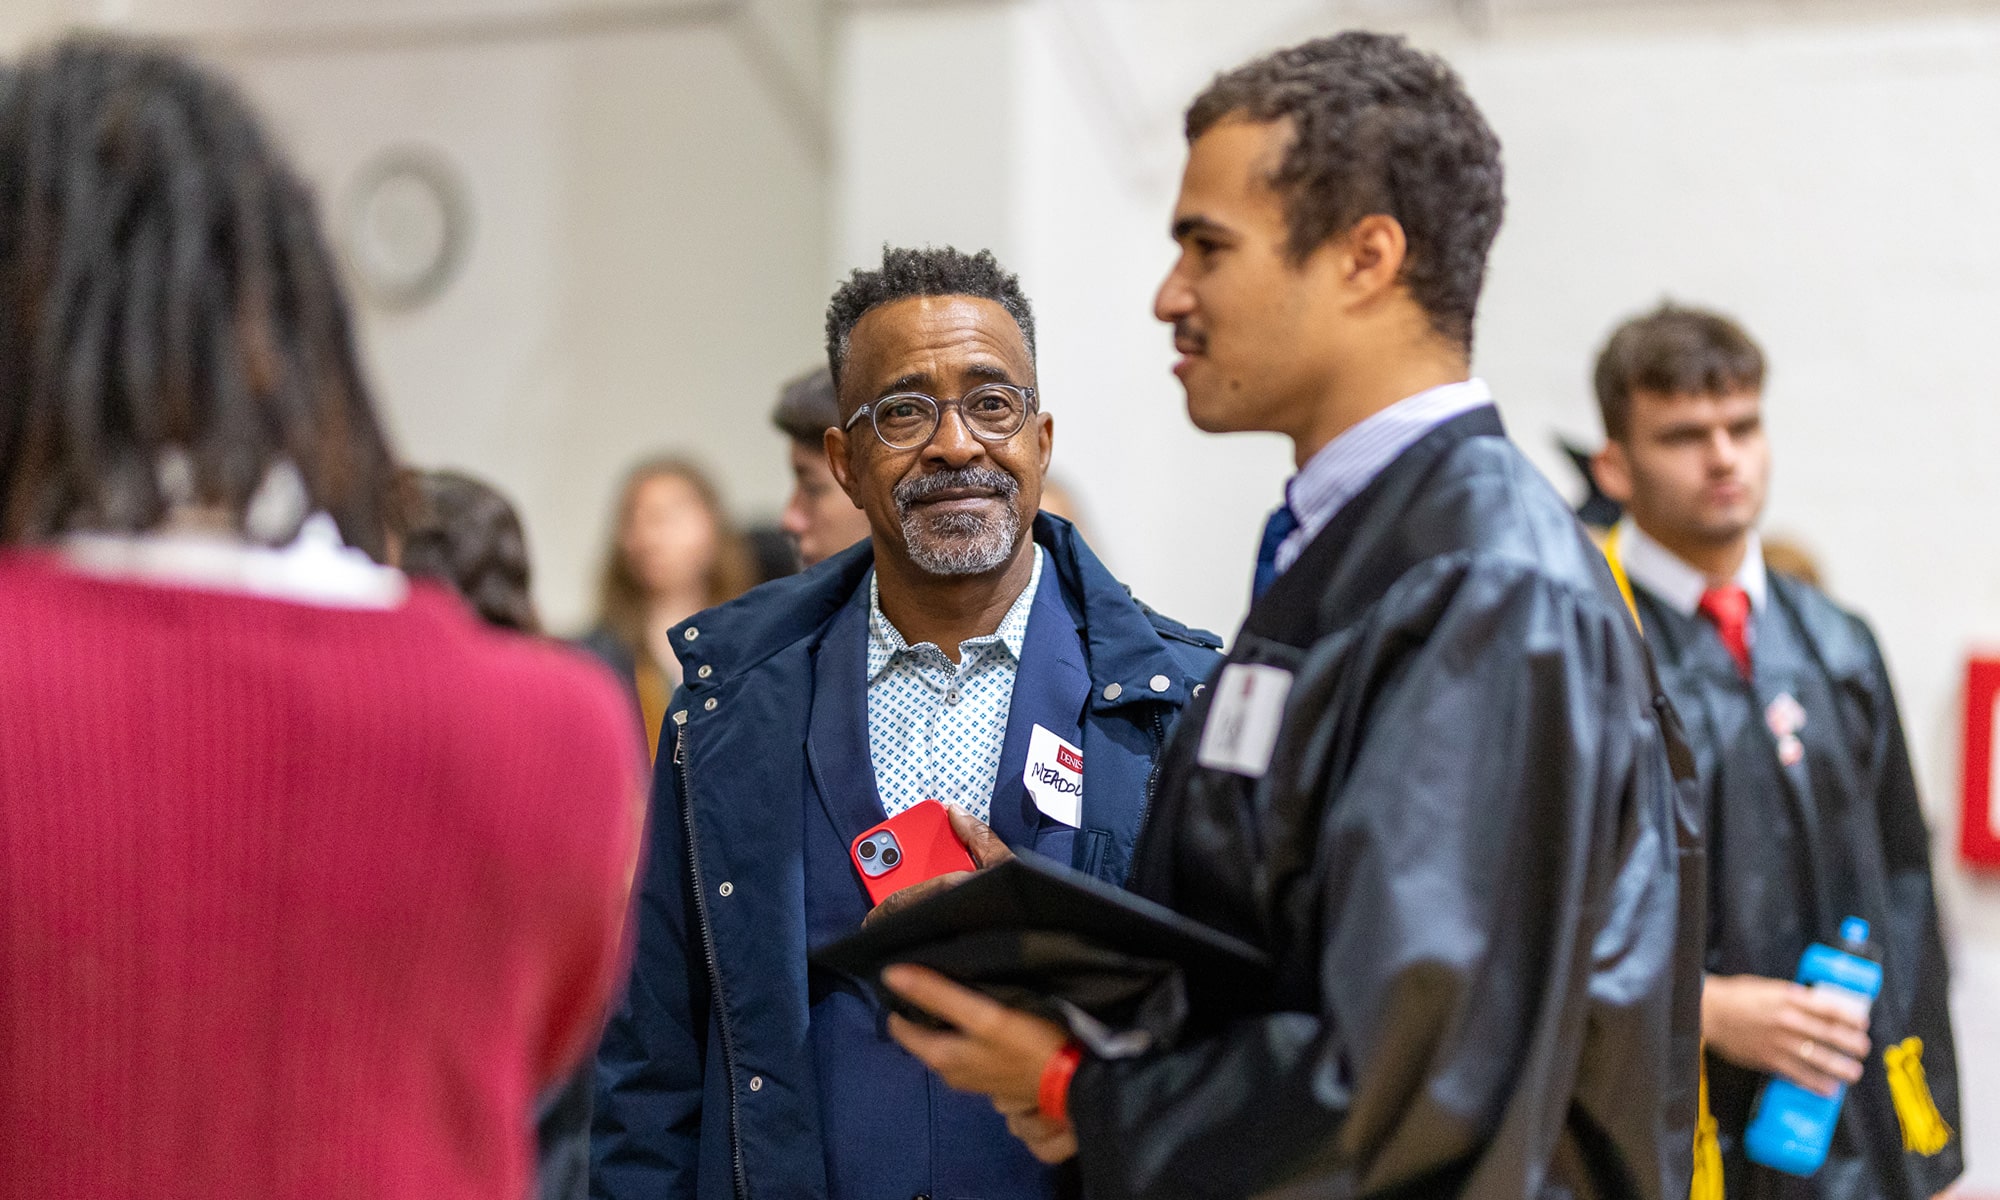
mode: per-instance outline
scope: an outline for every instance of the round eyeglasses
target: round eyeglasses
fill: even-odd
[[[1035,389],[996,383],[976,387],[956,400],[942,401],[921,392],[894,393],[856,410],[842,426],[849,431],[866,416],[880,441],[891,449],[904,450],[919,448],[933,439],[945,408],[956,407],[970,434],[984,442],[1003,442],[1021,430],[1036,405]]]

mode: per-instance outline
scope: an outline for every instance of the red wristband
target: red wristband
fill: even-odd
[[[1059,1124],[1068,1124],[1067,1103],[1071,1082],[1082,1060],[1083,1052],[1081,1045],[1076,1040],[1070,1040],[1050,1057],[1042,1071],[1038,1092],[1038,1105],[1043,1116]]]

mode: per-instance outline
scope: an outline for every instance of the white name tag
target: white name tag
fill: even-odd
[[[1052,819],[1072,828],[1080,827],[1080,810],[1083,764],[1081,750],[1038,723],[1033,726],[1023,781],[1040,811]]]
[[[1280,729],[1285,703],[1293,682],[1293,674],[1280,668],[1258,664],[1232,664],[1225,666],[1214,686],[1214,697],[1205,722],[1196,760],[1202,766],[1260,779],[1268,769]]]

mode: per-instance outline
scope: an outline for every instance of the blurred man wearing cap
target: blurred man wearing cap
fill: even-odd
[[[774,425],[790,438],[789,457],[795,485],[781,516],[780,527],[793,539],[803,565],[808,568],[870,535],[868,515],[852,501],[838,483],[828,463],[824,447],[825,433],[839,423],[838,404],[830,369],[822,365],[786,383],[771,417]]]

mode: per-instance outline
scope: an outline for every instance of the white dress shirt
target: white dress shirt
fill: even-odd
[[[324,607],[383,610],[400,606],[407,593],[407,578],[399,571],[376,563],[364,553],[346,546],[331,515],[315,512],[305,520],[293,542],[281,547],[259,546],[232,534],[184,531],[131,534],[84,532],[64,537],[61,552],[73,569],[102,578],[134,579],[198,590],[239,593]]]
[[[1681,615],[1691,618],[1698,614],[1701,597],[1712,585],[1710,579],[1645,533],[1628,514],[1616,526],[1617,554],[1629,580]],[[1753,529],[1749,535],[1743,560],[1732,580],[1748,594],[1753,615],[1761,615],[1768,602],[1768,580],[1759,537]],[[1747,636],[1754,638],[1754,622]]]

